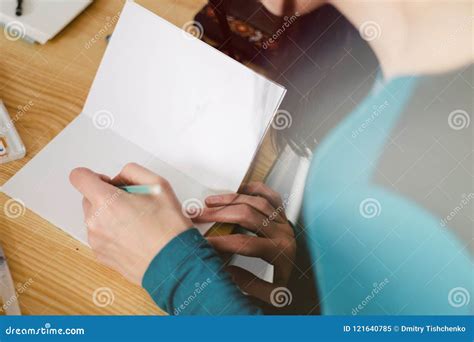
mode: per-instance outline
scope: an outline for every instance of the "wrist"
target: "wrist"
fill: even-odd
[[[162,232],[161,236],[156,236],[145,253],[142,258],[143,262],[139,267],[141,271],[138,284],[142,284],[146,272],[157,256],[161,254],[169,254],[171,258],[175,259],[177,257],[174,252],[162,252],[167,249],[176,250],[180,240],[187,246],[188,246],[192,240],[186,235],[183,239],[183,234],[191,236],[194,241],[198,241],[203,238],[197,229],[191,226],[181,226],[177,229],[171,229],[166,232]],[[189,231],[193,232],[188,233]]]

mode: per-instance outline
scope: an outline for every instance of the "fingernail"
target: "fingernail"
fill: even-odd
[[[205,201],[210,204],[216,203],[221,201],[222,199],[222,197],[218,195],[215,195],[207,197]]]

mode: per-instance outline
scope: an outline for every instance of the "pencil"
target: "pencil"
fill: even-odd
[[[134,194],[155,195],[157,195],[161,193],[161,187],[158,185],[133,185],[129,186],[119,186],[119,188],[129,193]]]
[[[23,0],[18,0],[17,3],[16,12],[16,16],[21,16],[23,11],[22,4]]]

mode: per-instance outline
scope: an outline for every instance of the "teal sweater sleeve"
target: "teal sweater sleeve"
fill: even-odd
[[[182,233],[169,242],[153,259],[145,273],[142,284],[160,308],[172,315],[249,315],[262,314],[261,309],[256,306],[239,290],[223,267],[223,263],[215,251],[197,229],[193,228]]]

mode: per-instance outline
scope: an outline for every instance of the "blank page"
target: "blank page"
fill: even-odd
[[[284,88],[268,80],[215,49],[188,34],[135,3],[126,3],[85,105],[84,113],[97,118],[102,113],[107,113],[113,121],[112,130],[163,160],[209,188],[235,190],[241,183],[272,117],[279,105],[285,92]]]

